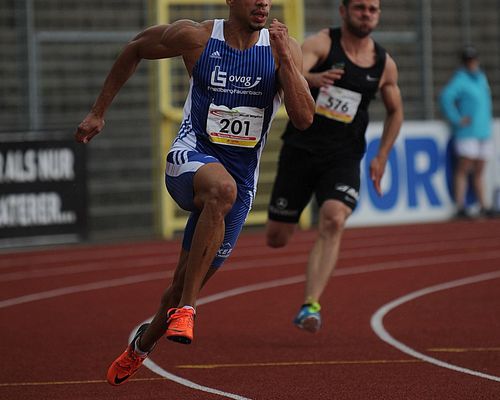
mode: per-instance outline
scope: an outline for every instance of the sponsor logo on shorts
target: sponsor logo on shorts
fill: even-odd
[[[270,204],[269,207],[269,211],[274,214],[277,215],[289,217],[295,217],[300,214],[298,210],[293,210],[287,209],[289,203],[287,198],[281,197],[280,197],[275,200],[274,204]]]
[[[277,208],[282,210],[286,208],[288,205],[288,200],[285,198],[281,197],[276,200],[276,206]]]
[[[227,242],[228,243],[223,243],[217,252],[217,257],[228,258],[232,251],[232,247],[231,243]]]
[[[351,197],[354,201],[358,201],[359,197],[359,192],[355,189],[349,186],[350,185],[340,184],[336,184],[335,186],[335,190],[345,193],[347,196]]]
[[[349,203],[356,204],[356,200],[355,199],[351,197],[346,195],[345,197],[344,195],[344,200]]]
[[[270,205],[269,207],[269,211],[274,214],[277,215],[289,217],[294,217],[298,215],[299,214],[298,210],[288,210],[280,209],[277,207],[273,205]]]

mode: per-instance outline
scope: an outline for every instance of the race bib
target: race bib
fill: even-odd
[[[211,141],[218,144],[241,147],[255,147],[261,138],[264,118],[264,109],[241,106],[232,109],[222,105],[218,105],[210,104],[207,119],[206,131]]]
[[[349,90],[334,86],[329,86],[325,87],[321,87],[316,102],[316,113],[334,120],[346,123],[351,123],[355,116],[362,98],[362,94]]]

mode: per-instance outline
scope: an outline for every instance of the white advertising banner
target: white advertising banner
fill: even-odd
[[[494,141],[495,149],[493,159],[488,165],[488,182],[491,183],[491,187],[493,194],[493,208],[498,212],[500,212],[500,120],[495,120],[494,127]]]
[[[453,150],[451,146],[449,128],[443,121],[410,121],[405,122],[388,160],[386,171],[382,182],[383,196],[377,194],[369,177],[369,163],[377,152],[383,127],[382,123],[371,123],[367,131],[367,152],[361,164],[361,180],[360,199],[357,207],[348,222],[349,226],[426,222],[446,220],[453,216],[455,210],[452,193],[453,157]],[[495,189],[500,188],[500,122],[496,120],[495,129],[496,144],[495,159],[488,162],[485,173],[486,195],[494,203]],[[474,209],[474,197],[468,194],[468,204]]]

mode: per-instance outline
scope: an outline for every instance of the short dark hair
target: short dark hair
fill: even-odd
[[[352,0],[342,0],[342,4],[344,7],[348,7],[348,6],[351,1]]]

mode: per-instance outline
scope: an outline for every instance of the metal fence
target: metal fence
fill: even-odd
[[[155,1],[137,0],[1,0],[0,6],[0,136],[12,133],[63,130],[70,137],[92,104],[113,61],[125,42],[153,21],[150,17]],[[495,115],[500,112],[500,1],[486,0],[383,0],[381,23],[374,37],[388,50],[398,63],[406,120],[434,119],[440,117],[435,101],[441,88],[458,65],[457,51],[463,43],[472,42],[479,48],[483,67],[488,75],[493,92]],[[154,145],[152,133],[157,115],[151,112],[151,104],[157,100],[151,97],[150,62],[144,62],[116,99],[107,116],[107,126],[100,138],[88,145],[89,238],[152,235],[159,233],[154,188],[164,184],[155,172]],[[304,15],[306,35],[325,27],[339,23],[338,8],[341,0],[305,0]],[[384,114],[381,102],[376,100],[371,109],[372,120],[381,120]]]

